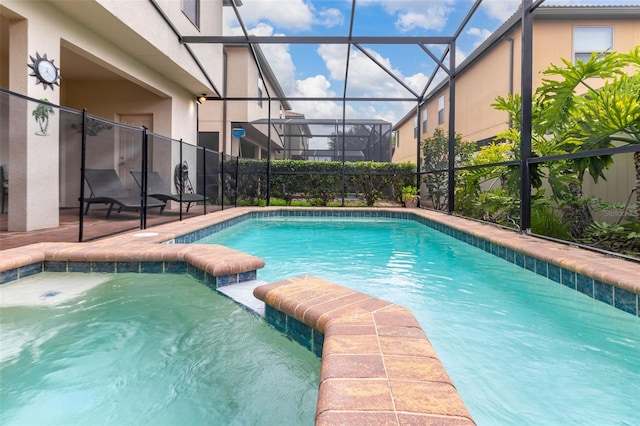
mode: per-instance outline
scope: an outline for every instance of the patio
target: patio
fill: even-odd
[[[74,208],[60,209],[60,223],[58,227],[24,232],[7,232],[8,213],[0,214],[0,250],[6,250],[36,243],[49,242],[77,242],[79,233],[78,209]],[[105,218],[105,209],[98,207],[93,207],[89,214],[84,216],[84,240],[90,240],[100,238],[129,230],[138,228],[140,220],[137,212],[113,212],[109,219]],[[179,210],[166,210],[159,216],[156,209],[147,215],[147,226],[150,227],[179,220]],[[189,213],[183,212],[183,219],[191,218],[203,215],[204,205],[195,205],[190,208]],[[207,205],[207,213],[221,210],[221,206]]]

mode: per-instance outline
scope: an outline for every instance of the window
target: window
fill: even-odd
[[[259,76],[258,81],[258,102],[258,106],[262,107],[263,95],[263,91],[264,85],[262,80]]]
[[[444,95],[443,95],[438,98],[438,123],[439,125],[444,123],[445,119],[445,112],[444,108],[445,104]]]
[[[422,133],[425,134],[427,133],[427,110],[425,105],[425,109],[422,112]]]
[[[199,18],[200,0],[182,0],[182,11],[193,24],[199,29]]]
[[[418,136],[418,118],[416,117],[415,116],[413,121],[414,129],[414,138],[417,138]]]
[[[581,60],[585,62],[591,57],[592,53],[598,53],[613,49],[613,27],[574,27],[573,34],[573,39],[574,61]]]

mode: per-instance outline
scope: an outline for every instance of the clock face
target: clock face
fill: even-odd
[[[53,63],[49,61],[45,60],[41,60],[38,64],[37,68],[37,72],[40,78],[45,82],[49,84],[55,83],[58,77],[58,73],[57,69]]]
[[[54,65],[53,60],[49,60],[46,54],[41,57],[37,52],[35,58],[30,56],[32,63],[27,65],[34,71],[30,75],[37,78],[36,84],[42,84],[46,90],[47,86],[53,90],[53,85],[59,85],[58,81],[60,77],[58,68]]]

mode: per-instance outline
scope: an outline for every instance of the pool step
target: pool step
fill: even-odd
[[[260,316],[264,316],[265,306],[264,302],[254,297],[253,291],[256,287],[267,284],[269,282],[258,280],[251,280],[229,285],[221,286],[217,288],[218,291],[232,299],[238,303],[246,307]]]

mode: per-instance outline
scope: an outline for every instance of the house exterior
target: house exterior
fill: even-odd
[[[490,107],[498,95],[505,97],[510,93],[520,93],[522,37],[520,27],[520,14],[515,14],[458,66],[455,87],[455,129],[464,139],[484,143],[490,142],[496,134],[507,128],[509,118],[508,114]],[[592,52],[609,49],[627,53],[640,44],[640,7],[630,6],[543,6],[535,9],[533,28],[533,90],[540,86],[543,76],[541,72],[552,64],[561,65],[561,59],[588,58]],[[417,142],[433,134],[437,127],[448,131],[450,107],[448,80],[444,80],[430,92],[420,106],[412,109],[394,125],[395,141],[392,161],[397,162],[411,161],[416,162],[418,155]],[[621,164],[612,174],[609,183],[629,193],[632,169]],[[631,158],[623,158],[624,163]]]
[[[47,101],[62,108],[53,108],[46,132],[38,131],[34,113],[39,104],[3,94],[0,113],[0,164],[9,165],[8,231],[26,231],[58,226],[59,208],[77,207],[80,188],[81,138],[78,129],[82,110],[122,126],[104,125],[105,132],[87,137],[87,168],[114,168],[130,192],[137,188],[129,172],[139,168],[141,153],[131,154],[131,147],[141,139],[138,130],[144,125],[153,135],[162,135],[149,144],[152,165],[168,183],[173,181],[174,167],[186,161],[194,170],[200,159],[194,146],[199,145],[216,151],[253,158],[266,158],[269,144],[273,153],[282,152],[285,142],[276,128],[252,122],[269,117],[267,95],[283,97],[282,89],[260,50],[254,56],[248,48],[214,44],[188,45],[181,43],[181,36],[205,35],[222,36],[223,7],[242,6],[241,0],[125,1],[86,0],[80,1],[52,0],[34,1],[3,0],[0,6],[0,88],[31,98]],[[271,101],[271,118],[283,118],[290,106],[285,101]],[[40,80],[37,71],[39,66],[48,67],[54,79],[50,82]],[[254,97],[255,101],[220,101],[225,91],[227,96]],[[176,145],[162,142],[182,141],[195,149],[176,149]],[[244,137],[234,138],[232,129],[245,129]],[[204,94],[210,100],[203,104],[196,101]]]
[[[285,94],[259,46],[252,46],[253,50],[248,45],[225,45],[224,50],[224,60],[226,75],[224,86],[226,94],[224,101],[213,99],[200,106],[199,130],[201,138],[205,132],[222,132],[215,137],[223,141],[217,150],[227,154],[244,158],[267,159],[270,148],[272,158],[281,157],[286,145],[284,124],[276,125],[276,121],[282,121],[292,108],[285,99]],[[242,129],[243,136],[237,136],[238,129]],[[290,135],[295,133],[296,129],[288,129]]]

